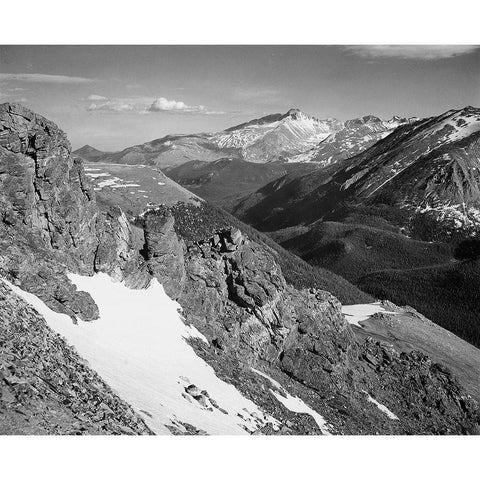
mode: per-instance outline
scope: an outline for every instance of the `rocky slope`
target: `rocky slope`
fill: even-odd
[[[11,434],[102,434],[152,434],[141,418],[120,398],[112,390],[64,340],[50,330],[41,316],[29,305],[14,293],[4,281],[0,280],[0,435]]]
[[[181,305],[185,322],[194,325],[206,338],[189,338],[192,348],[215,369],[216,375],[231,384],[275,422],[255,422],[248,432],[289,434],[296,433],[351,434],[382,433],[478,433],[479,407],[450,371],[419,352],[401,352],[383,342],[358,340],[342,312],[341,304],[331,293],[314,288],[299,289],[286,280],[275,251],[264,242],[254,240],[231,224],[228,216],[215,215],[203,204],[158,205],[140,214],[131,226],[121,209],[104,205],[100,210],[80,160],[71,158],[67,137],[51,122],[17,105],[0,105],[0,173],[2,206],[0,276],[43,300],[51,310],[71,316],[76,321],[103,321],[97,305],[89,293],[77,291],[66,272],[90,275],[103,271],[131,287],[142,288],[157,278],[169,296]],[[31,322],[43,326],[37,314],[7,290],[2,290],[9,314],[1,317],[0,346],[14,352],[6,368],[13,372],[24,368],[21,351],[27,349],[32,359],[43,358],[56,365],[47,353],[60,350],[68,358],[70,350],[46,327],[41,335],[50,338],[51,348],[37,342],[38,335],[23,335],[19,332],[32,329]],[[143,433],[141,422],[132,420],[122,402],[115,397],[107,406],[117,415],[103,428],[118,434],[119,424],[125,424],[136,433]],[[8,431],[15,434],[28,431],[12,411],[11,395],[18,399],[22,389],[16,387],[2,399],[1,409],[8,416]],[[195,401],[203,415],[211,415],[207,395],[188,385],[177,401]],[[62,410],[67,428],[58,430],[55,411],[40,420],[48,432],[70,431],[72,412]],[[90,432],[89,419],[101,414],[103,406],[94,404],[93,416],[80,421],[80,431]],[[43,379],[39,361],[33,361],[26,366]],[[201,433],[193,424],[173,431]],[[37,396],[30,397],[23,404],[35,405]],[[12,390],[12,379],[7,375],[7,386]],[[74,393],[81,401],[90,397]],[[180,426],[182,418],[170,419]],[[149,369],[148,361],[140,369]]]
[[[129,219],[138,215],[148,207],[161,203],[168,204],[173,204],[181,201],[187,203],[198,203],[203,201],[193,193],[183,188],[166,176],[158,167],[139,165],[123,165],[97,162],[85,165],[85,174],[91,183],[95,194],[97,203],[101,208],[120,207]]]
[[[344,122],[334,119],[319,120],[304,113],[297,109],[292,109],[284,114],[273,114],[235,126],[220,132],[189,135],[171,135],[113,153],[101,152],[87,145],[75,151],[74,155],[87,161],[97,161],[114,163],[155,165],[161,168],[178,166],[191,161],[204,161],[209,162],[227,158],[257,163],[282,162],[315,162],[323,166],[348,158],[367,148],[390,133],[396,128],[413,121],[397,117],[385,121],[373,116],[369,116]]]
[[[438,433],[451,430],[456,420],[440,426],[431,402],[452,405],[443,392],[456,390],[455,381],[443,367],[435,366],[427,357],[416,352],[398,353],[386,344],[369,341],[359,343],[342,314],[339,302],[329,293],[313,289],[300,291],[287,284],[273,256],[261,246],[243,235],[238,229],[221,228],[209,239],[183,226],[184,208],[154,210],[145,215],[145,229],[160,232],[155,243],[165,257],[171,258],[167,273],[156,268],[156,260],[151,264],[152,272],[160,282],[170,283],[170,293],[183,305],[185,317],[207,336],[213,351],[200,344],[196,345],[200,354],[215,364],[221,374],[232,380],[232,364],[239,370],[246,364],[270,374],[288,388],[291,393],[305,397],[326,419],[335,433],[412,432],[426,431]],[[365,411],[368,394],[386,405],[402,419],[400,424],[375,419],[375,409]],[[235,385],[248,396],[255,389],[242,377]],[[189,207],[189,219],[199,221],[205,214],[197,207]],[[269,404],[257,390],[255,401]],[[174,284],[170,280],[172,271],[177,272]],[[180,245],[187,253],[179,255]],[[418,387],[424,381],[427,390]],[[427,406],[422,398],[429,398]],[[268,413],[279,415],[275,410]]]

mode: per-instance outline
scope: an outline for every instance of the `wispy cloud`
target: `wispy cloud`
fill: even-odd
[[[202,105],[187,105],[184,101],[170,100],[164,97],[159,97],[153,101],[151,105],[147,109],[147,111],[155,113],[162,112],[192,114],[213,115],[218,114],[222,114],[225,112],[213,111],[208,109]]]
[[[70,84],[89,83],[94,82],[94,79],[87,78],[83,77],[69,76],[65,75],[56,75],[33,73],[0,73],[0,81],[16,81],[20,82],[43,83],[66,84]]]
[[[353,54],[365,58],[383,58],[387,57],[394,58],[413,59],[434,60],[454,57],[469,54],[479,49],[479,46],[469,45],[357,45],[355,46],[345,46],[344,49]]]
[[[13,87],[13,88],[5,85],[0,84],[0,101],[17,102],[25,102],[28,100],[22,94],[27,90],[23,88]]]
[[[91,103],[86,109],[89,111],[118,112],[116,113],[126,112],[130,112],[134,111],[135,107],[134,105],[125,101],[119,99],[115,100],[104,99],[108,101],[95,102]]]

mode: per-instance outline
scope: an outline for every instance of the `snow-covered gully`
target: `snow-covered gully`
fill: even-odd
[[[79,290],[88,292],[99,306],[100,317],[97,321],[73,323],[68,316],[54,312],[35,296],[9,284],[11,288],[38,311],[52,329],[64,337],[105,381],[142,416],[151,429],[158,434],[170,433],[168,425],[182,431],[184,422],[208,434],[244,434],[253,431],[270,422],[276,427],[279,422],[264,413],[232,386],[219,379],[212,368],[198,356],[184,339],[198,337],[206,340],[197,330],[184,324],[181,318],[179,305],[168,297],[159,283],[154,279],[146,290],[133,290],[103,274],[97,274],[92,277],[69,274],[69,278]]]

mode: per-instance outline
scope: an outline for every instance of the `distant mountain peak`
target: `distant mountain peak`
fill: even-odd
[[[286,116],[290,116],[305,115],[300,109],[296,108],[290,108],[285,115]]]
[[[76,152],[78,153],[89,152],[95,151],[100,152],[98,149],[88,144],[85,145],[75,151]]]

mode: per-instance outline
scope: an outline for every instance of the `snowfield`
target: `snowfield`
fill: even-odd
[[[158,434],[171,433],[165,425],[175,425],[181,432],[185,429],[179,422],[187,423],[209,434],[244,434],[255,430],[268,423],[278,426],[278,422],[270,416],[264,415],[254,403],[244,397],[232,386],[219,379],[209,365],[196,355],[185,339],[196,337],[207,341],[196,329],[185,325],[179,312],[180,306],[166,295],[161,285],[154,279],[146,290],[133,290],[103,274],[97,274],[92,277],[69,274],[69,278],[79,290],[89,292],[99,308],[100,319],[90,322],[79,321],[75,325],[67,315],[54,312],[35,296],[7,282],[10,287],[40,313],[52,329],[64,337],[105,381],[138,412],[153,431]]]
[[[344,314],[345,318],[349,324],[354,325],[361,327],[359,322],[364,321],[368,319],[372,316],[377,313],[385,313],[391,315],[395,315],[398,313],[396,312],[387,311],[379,302],[368,304],[342,305],[342,313]]]

